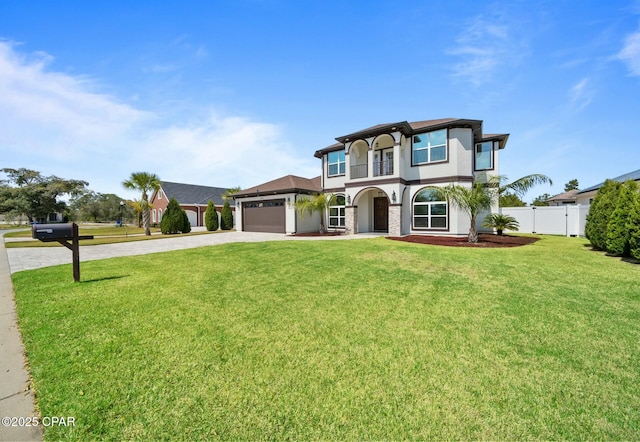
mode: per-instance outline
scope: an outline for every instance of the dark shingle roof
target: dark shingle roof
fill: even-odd
[[[320,176],[310,179],[305,178],[293,175],[289,175],[243,190],[232,195],[235,197],[273,194],[292,193],[319,193],[322,191],[321,187]]]
[[[630,180],[640,181],[640,169],[633,171],[622,175],[612,179],[612,180],[620,182],[624,182]],[[581,190],[577,193],[580,194],[585,193],[590,191],[597,190],[605,183],[603,182],[593,186]]]
[[[161,187],[168,199],[175,198],[180,205],[199,204],[207,204],[209,200],[212,200],[216,206],[222,206],[224,203],[223,195],[228,189],[224,188],[196,185],[179,183],[163,181]]]
[[[407,121],[392,123],[380,124],[346,135],[335,138],[339,142],[326,147],[315,152],[314,156],[321,159],[322,155],[328,152],[344,149],[344,143],[360,138],[365,138],[388,132],[399,131],[406,136],[422,132],[428,129],[434,130],[447,127],[470,127],[473,131],[475,142],[484,141],[495,140],[500,142],[500,149],[504,148],[509,135],[507,134],[482,134],[482,121],[456,118],[445,118],[441,119],[427,120],[412,122]]]

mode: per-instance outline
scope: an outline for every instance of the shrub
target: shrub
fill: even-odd
[[[509,230],[518,231],[519,225],[518,221],[513,217],[509,215],[500,214],[496,213],[493,213],[484,218],[482,226],[487,228],[496,229],[498,235],[502,235],[504,230]]]
[[[634,180],[629,180],[624,183],[621,188],[616,203],[615,208],[612,213],[607,226],[606,251],[617,256],[625,255],[629,256],[629,243],[630,231],[627,225],[627,221],[634,202],[634,198],[638,191],[638,185]]]
[[[186,212],[179,206],[179,204],[175,198],[171,198],[163,215],[160,225],[161,232],[164,234],[175,234],[180,232],[184,232],[185,226],[185,218],[190,231],[190,225],[186,216]]]
[[[599,190],[590,206],[589,212],[587,216],[585,228],[585,235],[595,249],[606,250],[606,244],[608,224],[612,213],[615,208],[618,195],[621,187],[621,183],[611,180],[607,180]]]
[[[221,213],[220,229],[224,230],[231,230],[233,227],[233,216],[228,200],[224,204]]]
[[[631,256],[640,260],[640,192],[637,192],[634,197],[627,220],[627,229],[629,233],[629,251]]]
[[[183,233],[187,233],[191,232],[191,225],[185,210],[181,209],[182,213],[182,225],[181,232]]]
[[[207,231],[214,231],[218,230],[219,225],[218,220],[218,214],[214,204],[212,200],[209,200],[205,214],[205,224]]]

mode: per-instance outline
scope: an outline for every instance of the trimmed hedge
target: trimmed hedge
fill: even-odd
[[[161,233],[166,234],[187,233],[191,231],[191,226],[186,213],[179,205],[179,204],[175,198],[171,198],[163,215],[160,225]]]
[[[635,181],[629,180],[624,183],[621,188],[616,203],[615,208],[610,218],[607,228],[606,251],[616,256],[629,255],[630,249],[629,241],[630,237],[630,229],[627,223],[634,202],[634,198],[638,191],[638,185]]]
[[[212,200],[209,200],[205,214],[205,224],[207,231],[214,231],[218,230],[219,225],[218,218],[218,214],[214,204]]]
[[[220,228],[223,230],[231,230],[233,227],[233,216],[228,200],[226,200],[223,206],[221,213],[221,217]]]
[[[621,183],[611,180],[606,180],[602,187],[598,191],[592,203],[591,203],[589,212],[586,219],[585,231],[585,235],[595,249],[606,250],[606,243],[608,235],[608,224],[612,214],[615,209],[617,200],[621,187]]]

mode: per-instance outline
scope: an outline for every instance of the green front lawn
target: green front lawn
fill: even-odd
[[[482,439],[639,440],[640,432],[640,267],[590,250],[581,239],[546,237],[532,245],[508,249],[444,248],[377,239],[350,241],[296,241],[238,244],[82,263],[83,282],[72,284],[70,265],[13,274],[19,317],[42,416],[74,416],[76,427],[47,427],[46,439],[180,440],[217,439],[327,440]]]

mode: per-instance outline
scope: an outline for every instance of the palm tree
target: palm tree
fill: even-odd
[[[478,243],[478,234],[476,226],[476,220],[478,215],[482,212],[491,209],[493,201],[497,199],[497,188],[482,182],[476,182],[470,187],[450,184],[444,187],[433,187],[436,191],[439,197],[447,201],[450,205],[458,208],[470,217],[470,226],[468,236],[468,242],[473,243]]]
[[[141,216],[146,207],[150,209],[154,207],[150,203],[146,203],[141,200],[135,199],[133,200],[129,200],[124,202],[129,206],[136,212],[137,227],[142,227],[142,221]]]
[[[141,191],[141,203],[143,226],[145,230],[145,235],[149,236],[151,235],[149,222],[150,220],[150,208],[148,191],[156,191],[160,188],[161,184],[160,178],[154,174],[146,172],[135,172],[131,174],[130,178],[122,183],[125,188]]]
[[[446,199],[449,204],[458,208],[470,216],[471,222],[468,237],[468,241],[474,243],[478,241],[478,235],[476,227],[476,220],[478,215],[483,211],[490,210],[494,201],[497,201],[500,195],[512,193],[522,197],[531,187],[540,184],[547,183],[552,184],[551,179],[545,175],[541,174],[531,174],[507,184],[501,184],[508,179],[504,176],[493,176],[489,178],[487,182],[476,181],[470,188],[458,185],[451,184],[445,187],[434,187],[442,199]]]
[[[518,231],[519,225],[518,221],[514,217],[507,215],[496,213],[492,213],[485,218],[483,222],[482,226],[487,228],[496,229],[498,235],[502,235],[504,230]]]
[[[553,184],[551,179],[547,176],[543,174],[530,174],[507,184],[501,184],[507,180],[507,177],[503,175],[496,178],[499,188],[498,192],[500,196],[511,194],[514,194],[521,198],[534,186],[541,184],[549,183],[549,186]]]
[[[310,214],[317,211],[320,215],[320,233],[325,233],[326,229],[325,230],[324,215],[329,207],[337,204],[337,199],[334,194],[330,194],[320,193],[322,194],[315,195],[311,198],[303,198],[294,202],[295,209],[303,216],[306,211]]]

